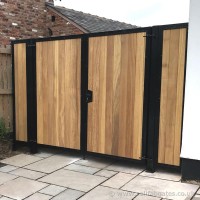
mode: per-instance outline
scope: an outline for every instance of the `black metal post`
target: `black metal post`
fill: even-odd
[[[85,35],[84,35],[81,40],[81,134],[81,151],[83,155],[84,160],[87,149],[87,124],[88,106],[87,98],[88,84],[88,37]]]
[[[149,86],[149,102],[148,123],[148,127],[147,158],[147,171],[151,172],[155,172],[156,166],[158,159],[158,143],[159,127],[160,107],[160,103],[161,81],[162,59],[162,46],[163,40],[162,31],[160,31],[160,28],[156,26],[157,27],[152,27],[152,31],[151,50],[151,62]]]
[[[28,141],[31,153],[37,153],[37,103],[36,84],[36,46],[35,41],[31,41],[31,40],[27,43],[26,48],[26,64],[27,92],[27,127]]]

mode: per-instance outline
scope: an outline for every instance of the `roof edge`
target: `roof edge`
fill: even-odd
[[[47,2],[44,4],[48,7],[47,8],[54,12],[58,15],[64,19],[68,21],[75,26],[75,27],[79,29],[85,33],[90,33],[90,32],[78,24],[76,23],[72,20],[65,16],[61,13],[57,11],[54,7],[54,4],[49,2]]]

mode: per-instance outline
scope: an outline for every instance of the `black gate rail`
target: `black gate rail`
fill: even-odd
[[[158,166],[158,150],[159,130],[160,108],[161,81],[162,67],[163,30],[182,28],[188,28],[188,23],[183,23],[181,24],[175,24],[159,26],[113,31],[66,36],[51,37],[45,38],[25,39],[12,41],[13,88],[13,94],[15,95],[14,68],[14,44],[26,43],[27,80],[27,120],[28,144],[29,144],[31,153],[37,153],[37,146],[42,146],[37,144],[37,105],[36,82],[36,43],[39,42],[60,40],[73,39],[81,39],[81,117],[80,150],[81,154],[85,157],[86,154],[96,155],[102,157],[116,158],[131,161],[137,163],[141,163],[146,165],[146,169],[151,172],[154,172]],[[88,104],[92,98],[92,91],[88,91],[88,54],[89,38],[91,37],[106,36],[122,34],[138,33],[141,32],[146,32],[146,44],[145,67],[144,99],[143,108],[143,119],[142,142],[142,156],[141,161],[115,156],[108,155],[97,153],[87,152],[87,126]],[[13,118],[14,126],[13,124],[14,140],[13,149],[16,149],[16,145],[19,141],[16,141],[15,118],[15,96],[13,97]],[[56,148],[64,149],[60,147],[52,147]],[[43,146],[50,147],[47,145],[41,145]]]

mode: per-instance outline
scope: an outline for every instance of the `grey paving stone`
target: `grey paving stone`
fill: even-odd
[[[14,179],[18,177],[17,176],[5,173],[1,172],[0,173],[0,185],[6,182]]]
[[[96,175],[105,177],[109,178],[113,176],[117,173],[118,173],[118,172],[107,170],[102,170],[94,174]]]
[[[139,175],[144,176],[155,178],[170,180],[176,181],[180,181],[181,179],[181,174],[179,173],[168,172],[163,170],[159,170],[153,173],[145,172],[143,172]]]
[[[65,169],[75,171],[84,173],[93,174],[97,172],[98,171],[100,170],[97,168],[85,166],[76,164],[72,164],[70,165],[69,165],[63,169]]]
[[[162,199],[158,197],[148,196],[140,194],[133,200],[159,200]]]
[[[47,174],[39,172],[34,171],[21,168],[17,169],[9,173],[11,174],[27,178],[35,180],[44,176],[45,175]]]
[[[77,164],[87,166],[97,168],[102,169],[106,167],[112,163],[112,161],[105,159],[90,157],[89,157],[84,160],[80,160],[74,163]]]
[[[36,193],[25,199],[26,200],[48,200],[52,198],[53,197],[45,194],[38,193]]]
[[[24,166],[35,162],[41,160],[41,158],[35,156],[24,154],[20,154],[3,160],[1,162],[6,164],[15,166],[19,167],[23,167]]]
[[[199,194],[200,196],[200,188],[197,192],[197,194]]]
[[[197,190],[199,186],[195,185],[178,182],[171,181],[165,180],[157,179],[141,176],[137,176],[123,187],[121,188],[124,190],[135,192],[147,195],[154,196],[161,198],[164,198],[178,200],[185,200],[186,198],[190,198],[194,195]]]
[[[193,199],[191,200],[200,200],[200,195],[195,195]]]
[[[67,188],[62,187],[54,185],[49,185],[51,186],[48,186],[45,188],[39,191],[41,193],[53,196],[55,196],[67,189]]]
[[[136,175],[129,174],[123,173],[119,173],[117,174],[108,180],[101,185],[106,186],[119,189],[121,187],[136,176]]]
[[[57,197],[52,198],[52,200],[75,200],[82,196],[82,195],[85,193],[80,191],[69,189],[67,189],[67,190],[63,192],[56,196]]]
[[[6,173],[14,170],[18,168],[18,167],[13,166],[9,165],[7,165],[5,166],[0,168],[0,172],[6,172]]]
[[[77,157],[68,156],[64,155],[55,155],[48,158],[42,160],[36,163],[34,163],[25,167],[27,169],[33,170],[45,173],[52,173],[52,172],[62,168],[80,159]]]
[[[47,158],[53,155],[52,153],[46,152],[40,152],[33,155],[41,158]]]
[[[125,163],[124,164],[120,162],[118,163],[114,163],[114,164],[107,167],[105,169],[114,171],[128,173],[132,174],[136,174],[136,175],[140,173],[144,170],[143,168],[133,164],[129,164]]]
[[[15,179],[5,183],[4,184],[0,186],[0,194],[7,197],[19,200],[27,197],[47,186],[47,184],[43,183],[28,179],[20,177],[20,178]]]
[[[5,197],[1,197],[0,200],[13,200],[13,199]]]
[[[195,195],[193,199],[191,200],[200,200],[200,195]]]
[[[38,180],[40,181],[48,183],[65,187],[69,187],[69,188],[81,191],[86,192],[90,190],[101,183],[106,180],[106,178],[92,175],[88,174],[81,173],[62,169],[55,172],[40,179]]]
[[[124,191],[116,189],[100,186],[98,186],[82,197],[81,196],[80,200],[112,200],[132,200],[137,194],[135,193]]]

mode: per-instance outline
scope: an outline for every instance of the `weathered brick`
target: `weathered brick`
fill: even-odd
[[[24,1],[20,0],[0,0],[0,19],[1,17],[0,26],[0,45],[9,45],[11,38],[22,39],[32,38],[39,37],[45,37],[50,36],[49,28],[53,34],[52,36],[79,34],[83,33],[82,31],[58,15],[53,11],[49,9],[45,5],[45,1],[53,2],[53,0],[28,0]],[[55,20],[56,21],[52,22],[52,16],[55,16]]]

